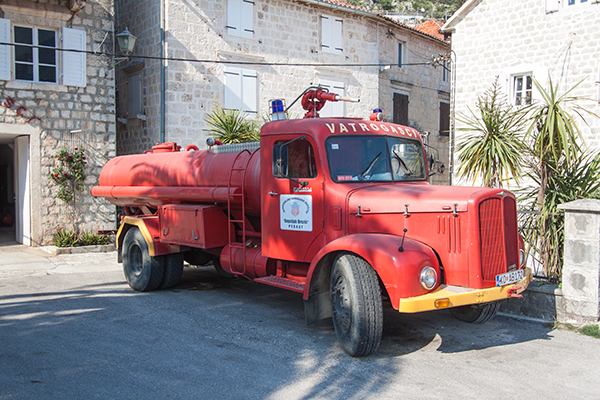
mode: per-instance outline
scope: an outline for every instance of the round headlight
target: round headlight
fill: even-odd
[[[426,290],[430,290],[435,287],[435,286],[437,282],[437,273],[435,269],[430,266],[426,266],[422,271],[420,277],[420,282],[422,287]]]
[[[526,259],[526,255],[524,250],[523,249],[519,249],[520,261],[520,266],[523,267],[525,263]]]

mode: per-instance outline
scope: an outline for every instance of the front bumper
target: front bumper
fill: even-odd
[[[413,313],[469,305],[475,305],[505,299],[511,297],[524,291],[533,278],[530,268],[525,268],[525,278],[516,283],[500,287],[494,287],[483,289],[472,289],[458,286],[442,285],[433,291],[421,296],[410,298],[401,298],[399,302],[398,312]]]

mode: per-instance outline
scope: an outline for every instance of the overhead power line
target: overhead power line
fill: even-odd
[[[292,62],[271,62],[249,61],[218,60],[170,57],[146,56],[138,55],[131,55],[126,58],[133,59],[144,59],[164,61],[171,61],[197,63],[228,64],[233,65],[266,66],[282,66],[305,67],[317,67],[321,66],[338,67],[380,67],[393,66],[397,65],[402,67],[407,66],[425,66],[429,65],[434,66],[439,65],[440,59],[448,57],[445,55],[432,56],[431,61],[415,63],[404,63],[400,65],[396,63],[344,63]],[[114,58],[122,58],[123,55],[108,52],[55,48],[51,48],[43,46],[10,43],[0,42],[0,45],[29,47],[33,48],[52,49],[57,51],[66,52],[80,53],[99,56],[108,56]]]

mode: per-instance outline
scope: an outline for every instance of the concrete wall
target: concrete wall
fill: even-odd
[[[15,104],[9,108],[5,106],[0,107],[0,136],[5,137],[23,135],[29,136],[29,179],[31,216],[31,245],[50,245],[54,232],[60,228],[94,231],[101,229],[115,229],[115,208],[103,200],[95,199],[89,195],[90,188],[97,183],[101,166],[111,157],[115,155],[116,128],[115,124],[114,79],[111,57],[102,55],[87,55],[87,83],[84,88],[57,84],[28,82],[11,80],[5,81],[0,80],[0,97],[4,103],[8,97],[15,99]],[[8,1],[0,3],[0,17],[10,19],[11,23],[60,31],[63,26],[86,31],[86,50],[113,53],[113,6],[111,0],[88,0],[82,10],[73,15],[64,1],[54,0],[36,2],[25,0],[20,2]],[[74,210],[55,197],[58,187],[50,181],[50,172],[56,165],[55,155],[62,148],[74,149],[75,147],[84,149],[88,161],[87,176],[84,193],[77,195],[77,206]],[[16,111],[21,106],[26,108],[25,116],[20,116]],[[59,66],[63,55],[59,51]],[[39,119],[29,120],[33,115]]]

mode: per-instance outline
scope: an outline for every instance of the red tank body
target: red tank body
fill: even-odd
[[[92,195],[104,197],[117,206],[136,207],[146,206],[155,207],[166,204],[193,203],[201,202],[227,204],[229,195],[244,192],[247,212],[258,216],[260,212],[259,169],[259,153],[257,145],[250,145],[250,150],[241,151],[243,146],[238,146],[239,152],[219,154],[219,145],[204,151],[181,151],[176,144],[169,146],[162,144],[154,147],[152,151],[141,154],[115,157],[107,162],[101,172],[98,185],[92,189]],[[234,170],[234,162],[236,167],[244,170]],[[236,196],[233,201],[240,201]]]

